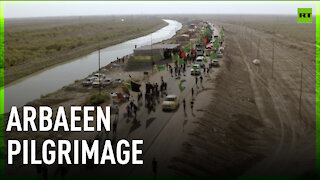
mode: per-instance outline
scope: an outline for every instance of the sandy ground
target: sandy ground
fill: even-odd
[[[225,63],[217,80],[217,87],[210,104],[206,109],[205,115],[197,120],[198,128],[190,133],[181,150],[183,153],[172,160],[171,168],[178,174],[201,175],[238,175],[242,174],[249,175],[309,175],[315,173],[315,64],[315,52],[314,44],[304,43],[303,47],[299,41],[277,37],[275,43],[274,74],[272,79],[272,42],[275,36],[243,26],[224,23],[219,23],[226,28],[226,53]],[[301,63],[303,63],[302,81],[301,114],[299,112],[299,103],[301,80]],[[260,66],[256,66],[251,61],[256,58],[261,60]]]

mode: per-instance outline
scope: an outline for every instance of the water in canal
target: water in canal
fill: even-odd
[[[5,103],[4,111],[9,112],[12,106],[22,106],[28,102],[38,98],[43,95],[53,92],[77,80],[84,78],[93,72],[98,70],[98,51],[97,51],[77,59],[73,61],[60,65],[54,67],[28,77],[12,85],[5,87],[4,91]],[[150,45],[152,36],[152,43],[156,43],[170,38],[175,35],[177,30],[181,29],[182,24],[173,20],[164,20],[169,24],[161,29],[151,34],[121,43],[101,50],[101,66],[104,66],[115,60],[118,57],[122,57],[132,53],[136,44],[139,47],[145,45]]]

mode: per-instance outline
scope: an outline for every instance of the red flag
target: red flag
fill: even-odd
[[[185,55],[183,51],[181,52],[181,56],[179,57],[184,58],[184,54]]]
[[[207,43],[207,38],[205,36],[204,41],[204,45],[208,44]]]

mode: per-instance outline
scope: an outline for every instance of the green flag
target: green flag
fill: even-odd
[[[204,36],[210,35],[211,32],[209,28],[206,29],[204,34],[206,35]]]
[[[187,47],[185,48],[184,49],[184,53],[185,53],[189,52],[189,48]]]
[[[178,82],[178,86],[181,93],[186,87],[182,86],[182,83],[179,79]]]
[[[219,46],[217,40],[214,45],[215,48],[219,48],[217,47]]]
[[[174,55],[173,57],[173,61],[176,62],[178,62],[179,58],[179,55]]]
[[[131,83],[124,83],[125,86],[130,90],[131,90]]]
[[[190,41],[189,46],[192,50],[193,46],[193,43],[191,42]]]
[[[211,54],[211,59],[216,59],[217,58],[215,53],[213,51]]]
[[[179,58],[179,65],[182,65],[184,60],[184,58]]]
[[[193,65],[192,64],[192,68],[194,69],[195,72],[198,68],[198,67]]]
[[[162,71],[165,70],[165,66],[163,65],[159,66],[157,66],[158,71]]]

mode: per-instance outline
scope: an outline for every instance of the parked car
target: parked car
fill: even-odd
[[[99,88],[102,80],[101,79],[99,80],[100,79],[95,79],[92,84],[92,87],[97,88]]]
[[[195,61],[194,64],[199,64],[200,67],[203,67],[204,66],[203,59],[204,57],[202,56],[198,56]]]
[[[118,84],[123,82],[123,79],[122,78],[118,78],[114,80],[113,83],[114,84]]]
[[[177,96],[178,95],[167,95],[165,99],[162,104],[162,107],[163,111],[168,110],[176,110],[179,106],[179,100]]]
[[[98,78],[100,77],[100,79],[104,79],[105,77],[105,75],[100,73],[97,73],[92,76]]]
[[[85,79],[82,83],[83,87],[87,87],[92,85],[93,81],[97,78],[93,77],[92,77]]]
[[[213,67],[214,66],[219,67],[220,65],[219,64],[219,60],[215,59],[211,61]]]
[[[223,53],[224,51],[224,47],[219,47],[219,50],[217,50]]]
[[[193,64],[193,65],[190,71],[191,71],[191,75],[200,75],[201,73],[200,69],[200,65],[198,64]]]
[[[112,84],[113,80],[112,82],[112,78],[106,78],[102,80],[101,84],[104,88],[105,87]]]
[[[223,57],[223,53],[221,51],[217,51],[216,55],[218,59],[219,58],[222,58]]]

